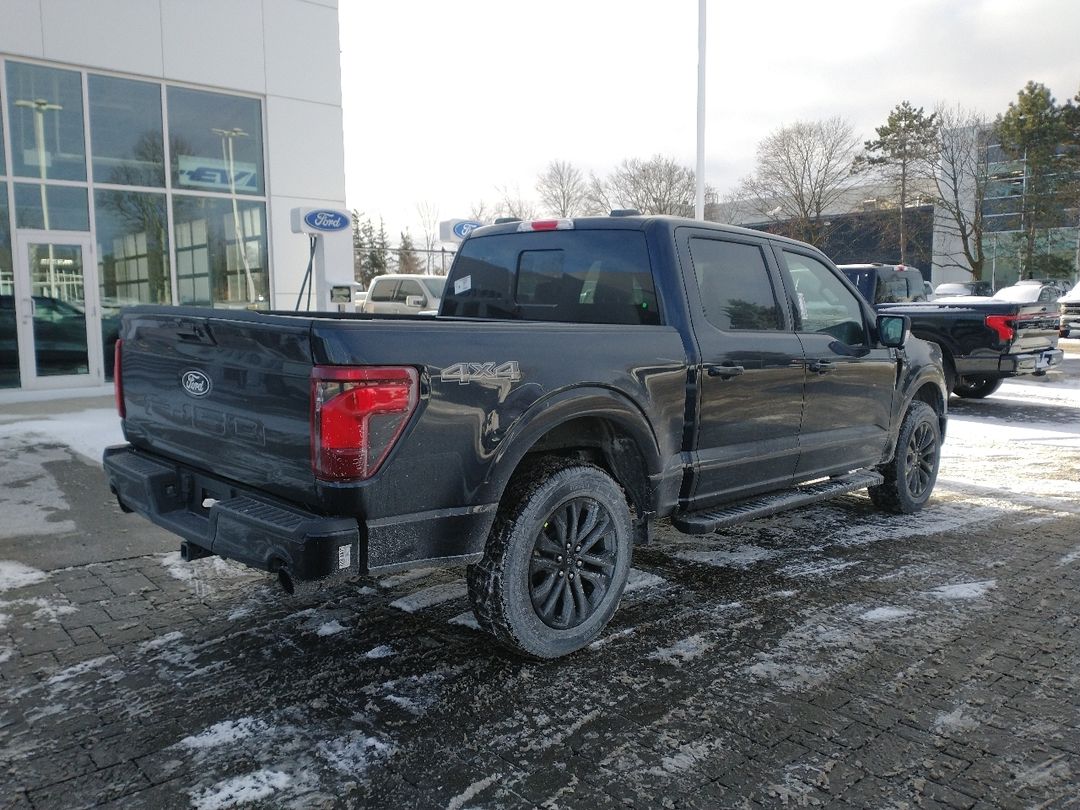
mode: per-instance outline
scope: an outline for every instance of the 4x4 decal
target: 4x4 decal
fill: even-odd
[[[483,382],[506,381],[516,382],[522,379],[519,367],[518,361],[508,361],[503,363],[489,362],[466,362],[456,363],[442,370],[440,377],[441,381],[447,383],[454,382],[463,385],[473,382]]]

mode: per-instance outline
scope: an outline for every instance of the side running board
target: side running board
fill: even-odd
[[[860,470],[846,475],[776,493],[769,494],[730,506],[678,515],[672,518],[672,525],[680,531],[689,534],[705,534],[720,528],[771,515],[794,508],[818,502],[843,494],[883,483],[883,478],[879,473],[869,470]]]

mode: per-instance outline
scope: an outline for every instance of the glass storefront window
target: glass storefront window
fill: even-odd
[[[264,188],[261,104],[258,100],[169,86],[167,93],[172,182],[175,188],[231,193],[261,195]]]
[[[3,101],[4,97],[3,88],[0,88],[0,175],[7,175],[6,164],[6,154],[3,121],[4,116],[3,109]]]
[[[164,187],[164,161],[160,86],[152,83],[101,76],[91,74],[88,78],[89,110],[91,134],[91,159],[94,182],[120,185]]]
[[[0,388],[20,386],[18,344],[14,303],[14,278],[12,261],[10,224],[6,183],[0,182]]]
[[[176,271],[178,286],[178,303],[264,309],[269,308],[265,205],[261,202],[228,199],[175,196],[173,200],[174,231],[176,244]]]
[[[89,231],[88,201],[86,188],[78,187],[17,183],[15,187],[15,201],[16,227],[30,229],[51,230]]]
[[[114,349],[118,334],[122,307],[144,303],[170,304],[172,300],[171,279],[169,263],[168,230],[165,195],[141,192],[98,190],[95,194],[95,218],[99,288],[101,296],[101,320],[106,380],[113,377]]]
[[[12,174],[19,176],[78,181],[86,179],[81,77],[79,72],[25,64],[9,61],[7,65],[7,109],[11,136]]]

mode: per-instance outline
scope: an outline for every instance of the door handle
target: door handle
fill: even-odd
[[[807,368],[811,371],[821,375],[831,372],[835,367],[834,363],[828,360],[816,360],[808,363]]]
[[[725,379],[741,375],[746,369],[740,365],[711,365],[707,367],[708,376],[713,377],[720,377]]]

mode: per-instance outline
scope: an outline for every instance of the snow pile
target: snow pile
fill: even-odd
[[[694,659],[705,653],[714,645],[699,634],[685,638],[668,647],[659,648],[648,656],[651,660],[657,660],[677,665]]]
[[[388,645],[378,645],[365,653],[364,657],[368,659],[380,659],[389,657],[395,654],[393,648]]]
[[[36,584],[47,579],[48,575],[42,571],[15,561],[0,560],[0,592]]]
[[[232,744],[265,732],[269,729],[268,725],[264,722],[251,717],[245,717],[235,720],[229,720],[217,723],[211,726],[198,734],[186,737],[179,741],[179,745],[192,750],[204,750]]]
[[[104,450],[107,446],[125,443],[119,417],[113,408],[101,408],[61,414],[45,419],[24,420],[0,426],[0,438],[7,437],[23,438],[33,436],[35,440],[44,439],[50,442],[61,443],[92,462],[101,464]]]
[[[467,586],[463,580],[453,582],[433,585],[409,595],[400,598],[390,603],[390,607],[398,609],[410,614],[451,600],[467,597]]]
[[[745,569],[755,564],[778,556],[779,552],[747,544],[739,546],[732,550],[684,551],[677,552],[675,556],[684,560],[720,567],[731,567],[739,569]]]
[[[985,595],[996,586],[996,579],[940,586],[925,593],[935,598],[950,600],[964,600],[980,598]]]
[[[266,799],[277,791],[283,790],[291,784],[293,778],[280,771],[262,769],[252,773],[223,780],[209,788],[191,793],[192,805],[197,810],[220,810]]]
[[[663,577],[653,573],[640,570],[636,568],[630,568],[628,579],[623,594],[627,594],[642,590],[658,587],[668,583]]]
[[[333,635],[343,632],[347,629],[335,619],[320,625],[316,630],[316,634],[321,637]]]
[[[899,620],[908,618],[914,614],[913,610],[907,608],[891,607],[887,606],[873,609],[861,614],[860,618],[865,621],[876,622],[886,622]]]

